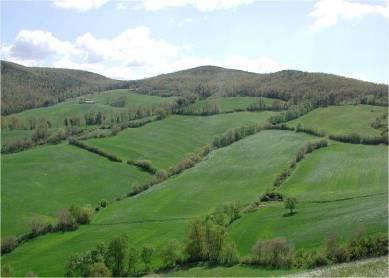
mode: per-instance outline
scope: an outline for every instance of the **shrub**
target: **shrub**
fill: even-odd
[[[292,258],[291,253],[291,249],[287,241],[281,238],[269,240],[260,240],[256,242],[252,249],[253,259],[253,263],[269,267],[276,268],[287,268],[291,266]]]
[[[129,161],[126,163],[134,165],[140,168],[145,171],[150,172],[148,173],[154,174],[158,171],[157,170],[152,164],[151,161],[147,160],[137,160],[133,161]]]
[[[222,248],[221,253],[219,257],[218,262],[223,265],[230,266],[234,265],[239,263],[239,254],[235,243],[233,242],[227,242]]]
[[[177,240],[171,240],[162,248],[161,252],[161,256],[163,263],[164,266],[168,267],[172,267],[176,266],[179,262],[183,261],[183,257],[182,248],[180,244]]]
[[[15,249],[18,245],[18,242],[16,236],[7,236],[1,240],[1,254],[5,254],[10,252]]]
[[[103,208],[107,207],[109,203],[108,200],[104,199],[103,199],[101,200],[100,200],[98,205],[102,208]]]
[[[149,245],[144,245],[142,249],[141,256],[143,262],[145,266],[145,270],[148,271],[149,269],[149,265],[151,261],[152,253],[153,255],[154,249]]]
[[[33,142],[28,138],[25,138],[21,139],[15,139],[10,141],[6,144],[2,146],[2,153],[12,153],[21,151],[32,147],[33,146]]]
[[[56,144],[61,142],[61,141],[66,139],[67,135],[64,129],[60,129],[59,131],[53,133],[48,137],[47,142],[50,144]]]
[[[74,230],[78,228],[78,225],[76,220],[72,214],[70,213],[69,209],[63,209],[58,215],[57,226],[56,226],[58,230],[63,231],[69,231]]]
[[[114,136],[116,136],[121,130],[121,128],[119,126],[115,125],[114,125],[111,130],[111,134]]]
[[[135,274],[136,272],[136,266],[138,259],[138,252],[135,248],[131,247],[133,248],[129,248],[128,255],[128,269],[127,274],[131,276],[131,274]]]
[[[274,191],[264,193],[260,198],[261,203],[262,202],[273,201],[281,201],[283,200],[283,196],[282,193]]]
[[[15,277],[15,273],[11,265],[7,264],[3,264],[1,267],[1,277]]]
[[[240,203],[238,202],[231,202],[224,204],[223,212],[229,217],[229,223],[231,223],[242,216],[242,207]]]
[[[32,235],[38,235],[46,232],[47,231],[48,223],[40,216],[34,216],[30,219],[29,224]]]
[[[97,262],[99,263],[94,263],[91,267],[89,271],[89,276],[92,277],[111,277],[111,273],[109,269],[107,267],[103,262]]]

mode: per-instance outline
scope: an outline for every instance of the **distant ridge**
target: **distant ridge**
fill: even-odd
[[[268,74],[261,74],[239,70],[207,65],[133,81],[120,81],[108,78],[104,76],[86,71],[69,69],[28,67],[5,61],[1,61],[1,84],[2,88],[1,105],[1,113],[5,115],[33,108],[52,105],[72,97],[78,96],[97,91],[130,87],[143,94],[166,96],[182,96],[193,94],[208,97],[212,95],[229,96],[263,96],[279,98],[284,100],[297,99],[307,96],[325,96],[339,100],[348,99],[361,99],[361,103],[370,101],[375,104],[388,105],[388,84],[378,84],[330,74],[320,73],[312,73],[295,70],[285,70]]]

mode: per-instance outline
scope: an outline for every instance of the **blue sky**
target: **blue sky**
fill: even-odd
[[[299,1],[221,0],[136,0],[128,1],[116,0],[48,0],[44,1],[2,1],[1,18],[1,54],[4,59],[31,66],[47,66],[86,69],[119,79],[135,79],[206,64],[210,64],[262,73],[288,69],[332,73],[370,81],[389,83],[389,1],[363,1],[333,0]]]

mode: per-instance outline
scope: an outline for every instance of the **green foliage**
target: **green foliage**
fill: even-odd
[[[145,245],[142,247],[141,256],[142,260],[145,266],[145,270],[148,271],[150,267],[151,258],[154,251],[154,248],[149,245]]]
[[[220,254],[218,259],[218,263],[222,265],[228,266],[232,266],[238,264],[239,262],[239,253],[236,246],[235,242],[231,241],[227,241],[223,246]]]
[[[130,276],[136,273],[136,265],[139,259],[139,255],[137,249],[133,248],[135,247],[131,247],[128,249],[128,253],[127,272],[129,276]]]
[[[292,197],[287,197],[284,202],[284,204],[285,208],[289,210],[290,211],[290,215],[294,214],[294,210],[297,204],[297,199]]]
[[[285,239],[281,238],[275,238],[277,239],[265,240],[258,240],[252,248],[252,254],[253,258],[252,263],[268,267],[275,268],[287,268],[291,266],[292,258],[292,250],[289,244]]]
[[[260,196],[259,200],[262,202],[275,201],[281,201],[283,200],[283,196],[282,193],[274,191],[269,191]]]
[[[5,254],[10,252],[15,249],[18,245],[18,242],[16,236],[9,236],[2,238],[1,243],[1,254]]]
[[[107,251],[105,255],[105,261],[106,263],[112,271],[112,275],[116,277],[119,276],[119,277],[124,275],[125,273],[126,259],[128,247],[128,241],[127,237],[123,235],[124,236],[119,236],[112,239],[109,244],[107,248]]]
[[[104,263],[100,262],[96,263],[94,263],[91,267],[89,271],[89,276],[92,277],[111,277],[111,273],[109,269],[108,269]]]
[[[174,267],[179,263],[183,261],[184,257],[182,247],[180,243],[176,240],[171,240],[162,248],[161,252],[161,256],[163,263],[163,265],[169,268]]]
[[[11,265],[7,264],[2,264],[1,269],[1,277],[15,277],[15,273]]]

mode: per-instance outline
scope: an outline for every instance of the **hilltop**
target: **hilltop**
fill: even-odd
[[[294,70],[285,70],[268,74],[261,74],[212,66],[202,66],[194,68],[158,76],[130,82],[130,87],[137,89],[140,93],[165,96],[192,94],[197,94],[201,96],[206,97],[213,95],[228,96],[260,96],[273,97],[285,100],[293,98],[301,98],[304,96],[321,96],[326,95],[330,98],[333,98],[333,102],[340,101],[357,97],[361,98],[362,102],[368,102],[368,98],[373,102],[383,104],[387,104],[387,97],[388,85],[384,84],[378,84],[330,74],[322,73],[312,73]]]
[[[1,111],[3,115],[23,111],[28,109],[52,105],[65,100],[69,98],[86,94],[97,91],[107,90],[117,88],[123,88],[127,86],[126,82],[110,79],[101,75],[90,72],[79,70],[54,68],[28,67],[14,63],[5,61],[1,61],[1,84],[2,88],[1,103]]]
[[[2,60],[1,65],[2,74],[1,78],[2,88],[1,106],[3,115],[23,111],[28,109],[52,105],[72,97],[88,94],[92,92],[129,87],[142,94],[161,96],[174,96],[197,95],[201,98],[206,98],[213,95],[222,96],[262,96],[276,98],[284,100],[295,99],[300,99],[305,96],[327,98],[329,104],[336,104],[353,99],[359,99],[359,103],[387,105],[388,101],[387,97],[388,85],[384,84],[378,84],[330,74],[320,73],[312,73],[294,70],[285,70],[268,74],[261,74],[244,71],[213,66],[203,66],[133,81],[122,81],[114,80],[98,74],[79,70],[51,68],[27,67]]]

